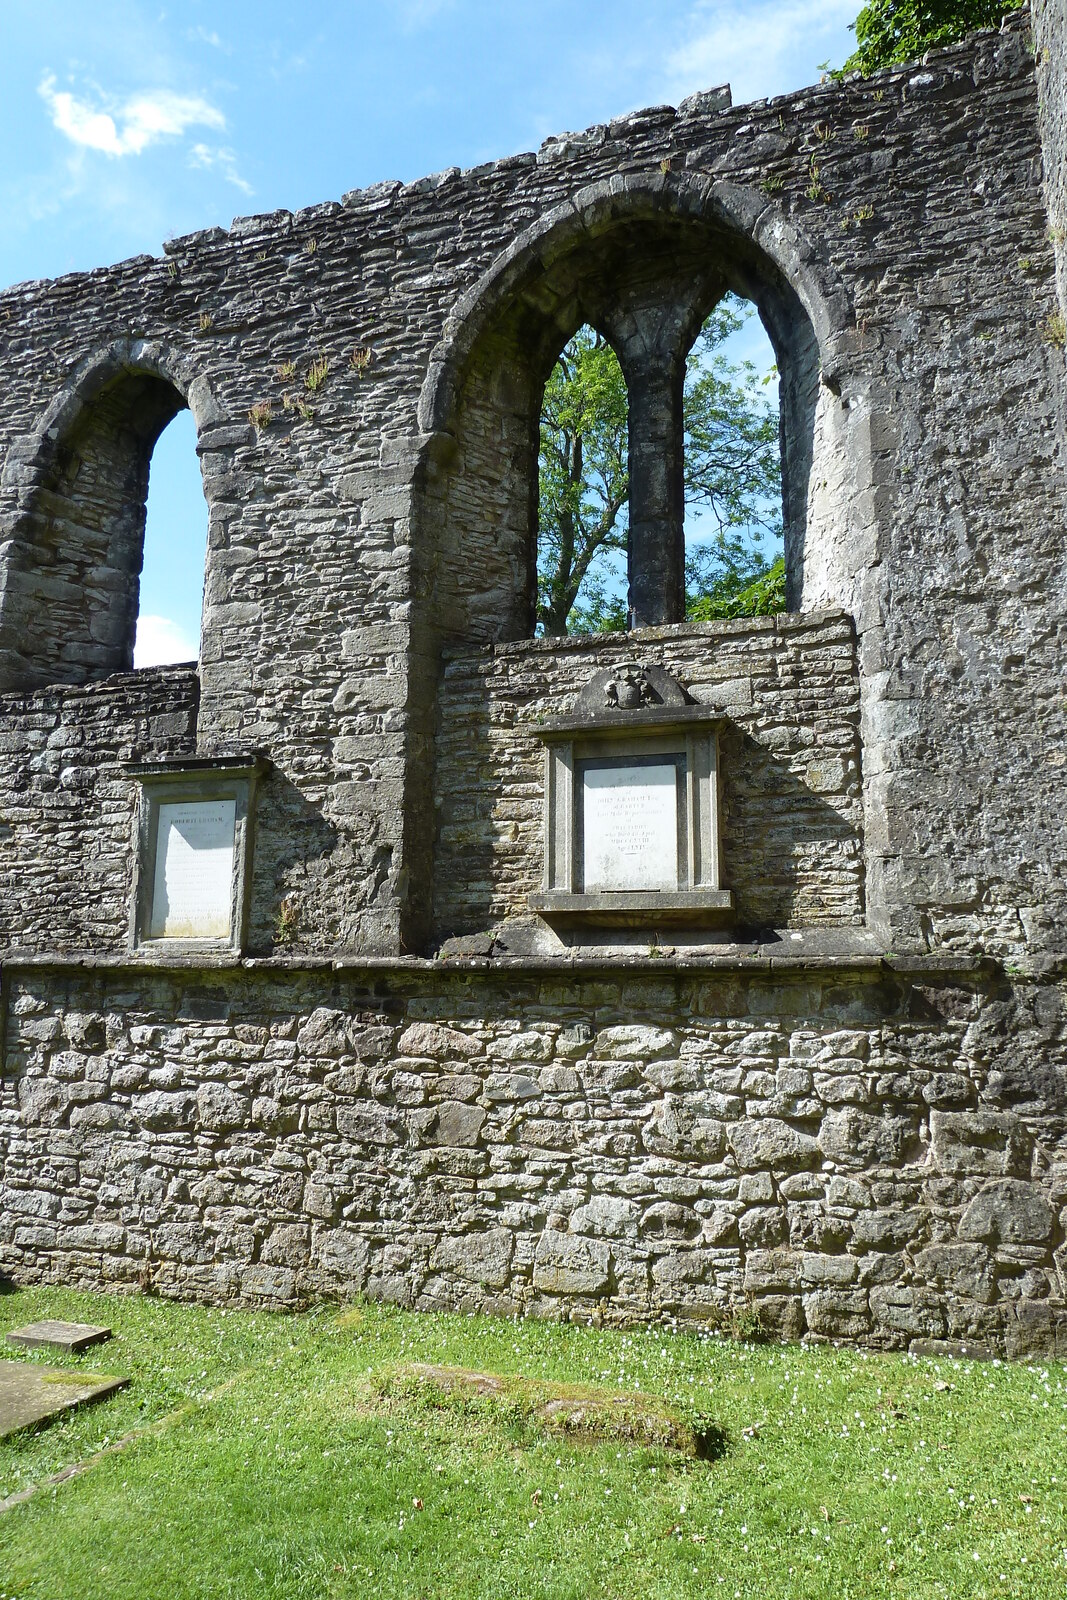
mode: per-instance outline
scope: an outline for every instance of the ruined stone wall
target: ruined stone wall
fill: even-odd
[[[1047,7],[1042,113],[1026,18],[902,69],[737,108],[720,91],[548,141],[538,152],[171,241],[166,253],[0,295],[0,683],[0,944],[0,1267],[19,1281],[112,1282],[229,1301],[363,1290],[407,1303],[717,1319],[753,1302],[769,1329],[901,1346],[917,1339],[968,1339],[1011,1354],[1065,1349],[1064,750],[1064,360],[1049,329],[1057,304],[1049,210],[1062,206],[1062,29]],[[731,627],[638,630],[625,641],[519,642],[529,622],[532,439],[538,378],[580,314],[586,265],[604,318],[636,226],[674,273],[693,264],[757,299],[786,367],[792,617]],[[648,650],[732,719],[723,740],[728,864],[745,915],[797,936],[656,960],[613,960],[590,945],[537,958],[421,962],[436,937],[508,917],[540,875],[540,762],[523,720],[575,693],[598,665]],[[113,954],[125,938],[133,845],[127,759],[192,753],[264,752],[252,870],[251,953],[275,950],[281,899],[289,906],[284,958],[168,968]],[[102,482],[78,522],[78,460],[98,474],[112,455],[73,448],[133,377],[188,402],[196,422],[210,522],[199,680],[184,672],[107,676],[127,645],[137,516],[106,533]],[[145,454],[106,427],[101,436],[141,494]],[[84,532],[83,561],[63,545],[64,527]]]
[[[189,667],[166,667],[116,675],[101,683],[0,696],[0,946],[58,952],[73,950],[120,953],[128,943],[137,786],[125,768],[148,752],[158,759],[194,752],[199,681]]]
[[[1067,316],[1067,0],[1033,0],[1032,8],[1036,50],[1037,74],[1042,111],[1041,118],[1044,160],[1044,173],[1050,228],[1058,269],[1060,309]]]
[[[1065,910],[1063,810],[1045,753],[1062,739],[1062,608],[1052,604],[1064,581],[1062,437],[1063,359],[1041,332],[1056,305],[1034,74],[1025,17],[1007,27],[910,67],[739,108],[712,94],[546,142],[542,151],[405,185],[386,183],[301,212],[255,217],[169,243],[166,255],[14,289],[2,296],[0,651],[12,672],[25,640],[18,630],[37,581],[29,532],[63,444],[105,372],[155,372],[188,400],[197,422],[210,516],[198,744],[201,752],[263,747],[275,765],[260,806],[254,944],[266,951],[283,896],[298,911],[299,947],[309,953],[425,948],[437,646],[514,623],[522,607],[499,591],[529,571],[515,547],[517,505],[530,499],[510,433],[494,455],[482,393],[467,394],[468,376],[485,371],[503,417],[518,403],[490,358],[500,316],[512,333],[537,313],[538,275],[606,227],[623,249],[630,207],[667,220],[688,251],[709,229],[720,261],[787,321],[785,286],[804,312],[819,367],[802,565],[802,606],[842,606],[856,618],[861,671],[869,922],[893,949],[1055,949]],[[496,516],[508,532],[506,557],[495,561]],[[320,359],[326,376],[313,392],[304,381]]]
[[[648,630],[641,635],[640,661],[660,665],[683,682],[695,701],[724,710],[730,721],[720,736],[724,883],[734,892],[739,922],[748,928],[862,925],[864,915],[859,686],[851,621],[846,616],[813,614]],[[437,751],[438,843],[435,911],[438,936],[483,930],[504,918],[527,915],[526,896],[542,888],[544,747],[536,737],[537,723],[570,709],[575,687],[598,671],[633,659],[634,646],[629,637],[616,635],[495,646],[476,652],[454,650],[446,656],[440,699]]]
[[[450,971],[445,964],[326,972],[22,969],[8,974],[7,1058],[0,1109],[6,1155],[0,1187],[0,1266],[19,1281],[128,1285],[199,1298],[290,1304],[306,1294],[361,1291],[416,1307],[481,1307],[615,1318],[679,1315],[714,1323],[755,1309],[769,1332],[853,1339],[898,1349],[929,1338],[968,1342],[1002,1354],[1067,1352],[1067,1110],[1062,979],[1004,981],[989,971],[894,971],[875,962],[814,965],[787,959],[721,967],[656,963]]]

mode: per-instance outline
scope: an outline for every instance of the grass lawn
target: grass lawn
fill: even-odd
[[[1067,1369],[916,1360],[816,1347],[752,1346],[655,1329],[624,1333],[542,1323],[406,1314],[372,1305],[293,1316],[214,1311],[144,1299],[29,1290],[0,1298],[0,1331],[45,1315],[111,1323],[117,1338],[69,1364],[132,1376],[132,1388],[53,1427],[0,1444],[0,1494],[11,1494],[89,1456],[133,1429],[148,1430],[120,1451],[101,1454],[86,1471],[0,1514],[0,1596],[52,1600],[228,1600],[354,1596],[641,1600],[720,1595],[727,1600],[856,1600],[994,1597],[1064,1600],[1067,1595]],[[415,1362],[448,1364],[556,1383],[643,1391],[689,1419],[703,1414],[726,1433],[723,1455],[703,1461],[656,1446],[565,1438],[513,1403],[452,1395],[435,1404],[402,1370]]]

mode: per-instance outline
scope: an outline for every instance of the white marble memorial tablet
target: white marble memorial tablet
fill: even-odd
[[[234,798],[159,804],[149,938],[230,939],[231,931],[232,892],[236,805]]]
[[[581,790],[584,892],[678,889],[678,812],[676,763],[648,764],[588,766],[583,769]]]

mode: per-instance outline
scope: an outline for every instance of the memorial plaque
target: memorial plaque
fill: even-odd
[[[653,763],[586,765],[581,773],[583,892],[678,889],[679,879],[677,764],[668,761]]]
[[[230,939],[231,933],[236,807],[234,798],[208,799],[159,804],[153,887],[148,934],[149,938],[198,939]]]

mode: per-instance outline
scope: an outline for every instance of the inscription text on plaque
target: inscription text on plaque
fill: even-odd
[[[677,889],[679,885],[678,860],[678,769],[674,762],[588,765],[582,769],[580,799],[582,810],[582,887],[584,892]]]
[[[201,939],[227,939],[231,932],[236,805],[233,797],[159,804],[154,876],[148,934],[150,938]]]

